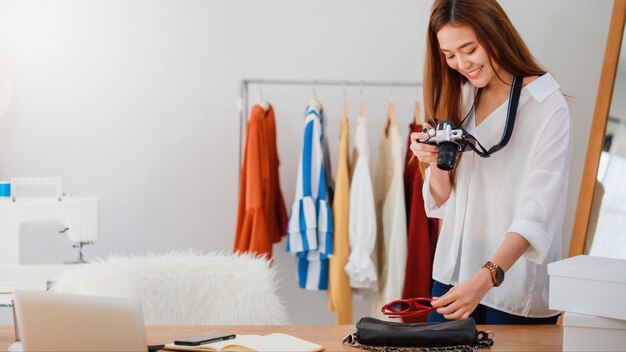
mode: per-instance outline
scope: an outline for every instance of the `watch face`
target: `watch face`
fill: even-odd
[[[495,276],[496,280],[498,283],[502,283],[504,279],[504,271],[502,269],[498,268],[495,271]]]

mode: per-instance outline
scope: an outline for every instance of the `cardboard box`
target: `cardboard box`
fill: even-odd
[[[626,260],[609,258],[605,258],[582,255],[548,264],[548,271],[550,283],[549,300],[550,309],[615,319],[626,320]]]
[[[563,351],[623,351],[626,347],[626,321],[579,314],[569,312],[565,312],[563,319]]]

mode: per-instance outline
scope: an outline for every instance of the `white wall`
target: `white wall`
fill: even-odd
[[[276,0],[258,1],[76,0],[0,0],[0,62],[8,62],[0,79],[0,92],[12,92],[2,97],[6,111],[0,118],[0,180],[18,176],[61,176],[68,194],[100,196],[100,240],[85,252],[89,256],[193,248],[202,251],[231,251],[237,202],[238,118],[236,103],[241,78],[255,78],[422,81],[425,29],[431,1],[319,1],[315,2]],[[550,2],[505,0],[501,3],[535,55],[553,74],[571,99],[575,146],[563,247],[567,252],[607,31],[612,1],[556,0]],[[264,95],[276,105],[282,185],[287,204],[292,202],[303,107],[312,95],[310,87],[263,87]],[[332,324],[335,317],[326,311],[326,294],[296,289],[293,258],[283,253],[284,244],[276,245],[276,266],[281,273],[281,293],[290,309],[290,321],[297,324]],[[374,148],[383,124],[389,88],[364,88],[370,122],[370,140]],[[335,159],[341,87],[317,87],[318,95],[328,113],[328,131]],[[47,253],[59,236],[30,231],[29,258],[65,259],[74,252]],[[408,123],[416,90],[398,87],[393,91],[401,124]],[[355,116],[359,88],[348,90],[351,116]],[[359,302],[356,307],[355,319],[368,314],[370,302]]]

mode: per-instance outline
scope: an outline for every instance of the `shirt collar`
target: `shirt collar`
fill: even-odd
[[[546,73],[532,82],[528,84],[525,88],[533,98],[539,102],[541,102],[549,96],[556,91],[560,89],[560,86],[550,73]]]
[[[320,123],[324,124],[324,119],[322,110],[320,105],[310,104],[309,104],[306,109],[306,115],[307,117],[311,114],[315,115],[320,121]]]

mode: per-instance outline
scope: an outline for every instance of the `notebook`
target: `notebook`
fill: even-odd
[[[286,352],[288,351],[295,352],[317,352],[325,350],[323,346],[283,333],[273,333],[266,335],[238,335],[233,339],[195,346],[186,346],[171,344],[165,345],[164,349],[168,350],[183,351],[260,351]]]

